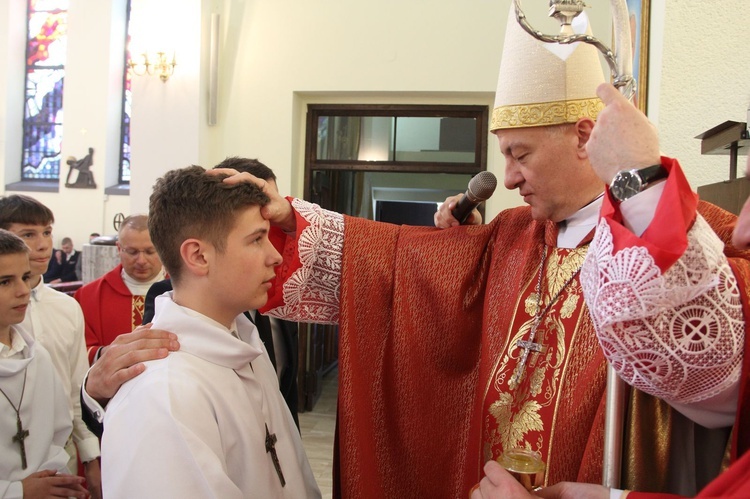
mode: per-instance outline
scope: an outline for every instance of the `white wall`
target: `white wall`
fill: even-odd
[[[201,0],[180,0],[179,4],[167,1],[132,0],[131,7],[134,16],[132,38],[134,42],[138,36],[147,37],[154,46],[169,46],[168,50],[174,50],[177,63],[174,74],[166,83],[155,77],[134,77],[132,86],[133,98],[131,121],[131,213],[148,213],[148,200],[154,183],[165,171],[200,163],[200,137],[201,123],[205,123],[205,113],[201,114],[201,79],[204,73],[201,69]]]
[[[179,2],[180,15],[160,17],[155,13],[178,4],[170,0],[133,0],[133,8],[163,21],[154,29],[173,41],[178,63],[174,76],[166,84],[153,77],[134,78],[132,196],[104,196],[105,168],[112,168],[119,134],[112,118],[119,114],[118,75],[115,60],[118,7],[124,0],[76,0],[70,3],[71,49],[65,99],[66,126],[62,155],[82,156],[90,145],[97,149],[94,172],[99,188],[89,192],[61,187],[59,193],[37,195],[57,213],[56,239],[69,234],[79,245],[92,230],[110,233],[113,214],[145,211],[152,182],[167,170],[194,163],[210,167],[229,155],[255,156],[276,170],[281,191],[301,196],[306,105],[310,103],[481,104],[492,106],[503,36],[510,0],[380,0],[187,0]],[[750,100],[750,65],[742,62],[747,39],[750,1],[652,0],[650,115],[660,124],[664,151],[680,157],[694,186],[727,178],[728,157],[701,156],[695,135],[726,120],[745,121],[745,111]],[[18,56],[19,44],[13,33],[23,14],[25,0],[5,0],[0,6],[0,93],[0,190],[17,169],[19,117],[23,55]],[[207,126],[207,70],[210,13],[221,13],[221,39],[218,125]],[[588,10],[596,36],[609,41],[609,2],[598,0]],[[489,215],[522,202],[517,194],[498,189],[486,208]],[[553,21],[544,22],[547,2],[523,2],[533,22],[552,32]],[[489,141],[488,168],[502,178],[503,161],[493,136]]]
[[[729,179],[729,155],[700,155],[700,141],[695,136],[728,120],[746,123],[748,106],[750,102],[750,64],[747,57],[747,48],[750,41],[750,3],[746,0],[725,0],[709,2],[703,0],[653,0],[655,11],[654,41],[658,58],[651,63],[651,73],[656,75],[648,94],[658,97],[650,117],[658,123],[663,153],[679,158],[693,187]],[[740,178],[744,175],[744,157],[738,161]]]

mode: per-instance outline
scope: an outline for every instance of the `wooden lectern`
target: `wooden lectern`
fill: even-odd
[[[747,128],[747,124],[742,122],[728,121],[710,129],[694,138],[701,139],[701,154],[726,154],[730,156],[729,180],[698,187],[697,191],[701,199],[708,201],[722,208],[735,214],[739,213],[745,201],[750,195],[750,183],[745,179],[744,170],[738,179],[737,170],[738,156],[750,153],[750,135]]]

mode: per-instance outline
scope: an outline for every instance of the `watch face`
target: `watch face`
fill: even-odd
[[[615,177],[612,183],[610,190],[614,198],[620,201],[622,201],[631,197],[640,192],[642,188],[642,182],[640,177],[637,172],[629,171],[620,171]]]

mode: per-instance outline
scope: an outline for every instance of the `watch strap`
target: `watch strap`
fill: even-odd
[[[662,179],[667,177],[667,170],[660,164],[656,164],[637,170],[637,171],[643,183],[644,188],[655,181]]]

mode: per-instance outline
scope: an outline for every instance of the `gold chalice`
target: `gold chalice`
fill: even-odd
[[[539,452],[521,448],[515,448],[505,452],[497,459],[498,463],[502,466],[512,475],[530,492],[543,487],[546,466]]]

